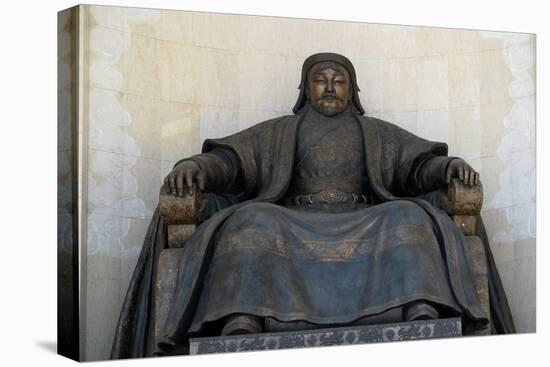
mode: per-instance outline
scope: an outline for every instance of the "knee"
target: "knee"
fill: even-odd
[[[404,200],[396,200],[389,203],[389,207],[391,212],[398,217],[405,219],[406,221],[419,222],[424,222],[429,219],[429,217],[423,208],[413,202]]]
[[[241,208],[237,209],[233,215],[231,216],[230,221],[234,223],[238,223],[239,227],[259,227],[268,226],[272,224],[275,220],[275,209],[273,204],[261,203],[251,203]]]
[[[248,217],[262,216],[268,213],[273,212],[273,204],[265,203],[250,203],[236,210],[234,214],[238,216],[245,217],[250,216]]]

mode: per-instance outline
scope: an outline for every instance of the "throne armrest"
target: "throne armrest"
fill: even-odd
[[[160,214],[166,224],[182,225],[185,224],[197,224],[199,220],[201,209],[202,196],[200,191],[195,190],[193,195],[175,196],[168,191],[165,185],[162,185],[159,196],[159,206]]]
[[[476,236],[476,222],[480,212],[483,201],[483,187],[480,182],[474,186],[464,185],[459,179],[454,178],[449,185],[447,195],[443,200],[442,206],[453,219],[455,223],[465,236],[465,242],[466,248],[472,261],[472,267],[477,295],[478,295],[481,307],[489,319],[489,324],[480,330],[474,331],[465,331],[464,335],[487,335],[491,334],[491,311],[489,297],[489,288],[487,262],[485,254],[485,250],[482,240]]]
[[[152,321],[155,346],[159,339],[171,305],[174,299],[180,258],[186,242],[195,231],[196,227],[201,220],[205,205],[200,190],[195,190],[193,195],[175,196],[168,191],[166,186],[162,184],[159,195],[159,210],[161,218],[167,229],[167,247],[160,252],[157,269],[155,274],[153,295],[153,316]]]
[[[204,204],[200,190],[195,190],[193,195],[175,196],[168,191],[165,185],[162,185],[159,196],[159,211],[164,223],[167,224],[168,248],[174,248],[183,247],[188,238],[193,234],[200,219]]]
[[[455,178],[451,182],[448,187],[448,194],[445,205],[445,209],[451,216],[454,222],[466,236],[466,247],[471,257],[476,287],[481,306],[490,321],[490,307],[488,283],[488,273],[485,250],[481,239],[475,235],[477,217],[480,213],[483,201],[483,188],[481,182],[474,186],[464,185],[460,180]],[[491,331],[490,323],[482,329],[474,332],[465,332],[465,335],[489,335]]]
[[[479,214],[480,213],[483,201],[483,188],[481,182],[474,186],[470,186],[463,184],[459,179],[453,178],[448,187],[448,195],[443,206],[448,213],[452,216],[454,222],[462,231],[466,235],[475,235],[476,219]]]

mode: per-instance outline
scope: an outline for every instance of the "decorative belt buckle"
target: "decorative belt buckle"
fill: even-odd
[[[346,197],[345,193],[339,190],[332,189],[330,190],[326,190],[319,193],[319,201],[322,202],[329,204],[334,204],[341,203],[345,201]]]

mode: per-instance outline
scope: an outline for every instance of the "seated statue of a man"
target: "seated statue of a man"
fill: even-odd
[[[488,316],[482,311],[476,292],[471,262],[466,250],[463,235],[447,214],[418,196],[446,187],[452,178],[457,178],[467,185],[478,185],[480,175],[462,159],[447,156],[447,145],[422,139],[388,122],[365,116],[358,94],[359,90],[353,65],[345,56],[321,52],[306,59],[303,66],[298,100],[291,115],[269,120],[225,138],[205,140],[201,154],[180,161],[166,178],[165,185],[172,194],[182,196],[197,190],[220,195],[219,210],[202,223],[186,244],[181,256],[175,297],[167,318],[157,353],[167,352],[193,335],[225,335],[315,328],[460,316],[466,328],[475,329],[487,324]]]

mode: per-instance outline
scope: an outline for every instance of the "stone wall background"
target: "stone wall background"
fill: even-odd
[[[451,155],[463,157],[481,173],[485,191],[483,214],[497,263],[519,332],[535,332],[535,96],[534,73],[535,37],[527,34],[267,17],[95,6],[80,6],[84,16],[84,69],[85,97],[83,111],[87,174],[82,195],[86,205],[87,227],[82,246],[87,254],[83,268],[86,281],[85,304],[85,360],[108,359],[115,325],[149,220],[156,205],[159,187],[175,161],[198,151],[204,138],[224,136],[275,116],[289,114],[296,99],[301,65],[305,58],[314,52],[329,51],[345,54],[355,64],[363,104],[368,114],[388,120],[424,138],[448,142]]]

